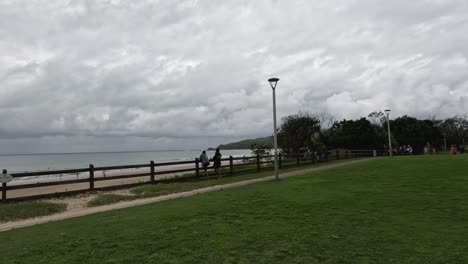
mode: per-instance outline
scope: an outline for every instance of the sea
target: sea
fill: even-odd
[[[46,154],[29,154],[7,155],[0,155],[0,169],[6,169],[9,173],[54,170],[87,168],[91,163],[95,166],[110,166],[127,165],[148,163],[152,160],[157,163],[161,162],[178,161],[193,160],[201,155],[201,150],[171,150],[169,151],[145,151],[123,152],[105,152],[83,153],[68,153]],[[231,156],[236,157],[251,156],[251,150],[221,150],[222,158]],[[214,151],[207,151],[207,155],[212,158]]]

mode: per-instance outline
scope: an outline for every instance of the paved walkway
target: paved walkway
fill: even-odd
[[[25,227],[48,222],[83,216],[116,209],[120,209],[140,205],[163,201],[181,197],[191,196],[197,194],[209,192],[246,185],[258,182],[273,180],[275,176],[270,176],[261,178],[243,181],[221,185],[217,185],[185,192],[176,193],[162,196],[136,200],[103,206],[79,209],[80,210],[69,210],[65,212],[47,216],[11,222],[0,223],[0,232],[6,231],[18,228]],[[357,160],[345,161],[341,163],[332,164],[308,169],[301,170],[280,174],[280,178],[284,178],[303,174],[316,171],[324,170],[367,161],[375,159],[376,158],[366,158]]]

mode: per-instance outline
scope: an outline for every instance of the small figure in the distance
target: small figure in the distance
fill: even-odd
[[[222,156],[218,148],[217,147],[214,155],[212,159],[213,161],[213,166],[215,173],[216,174],[218,179],[222,178],[220,171],[221,163],[221,158]]]
[[[457,151],[456,150],[455,145],[451,145],[450,150],[450,154],[451,154],[455,155]]]
[[[208,176],[208,172],[207,171],[208,167],[210,164],[209,159],[206,154],[206,152],[207,151],[203,150],[201,156],[200,154],[199,160],[202,164],[202,165],[204,172],[204,176]]]

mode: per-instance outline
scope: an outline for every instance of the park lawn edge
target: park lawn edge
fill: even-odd
[[[171,194],[194,190],[217,185],[239,182],[247,180],[264,178],[271,176],[273,172],[271,168],[265,167],[267,170],[259,172],[223,177],[220,181],[212,177],[202,178],[202,180],[193,184],[193,182],[187,181],[151,184],[146,184],[132,189],[131,192],[134,195],[125,195],[105,193],[93,199],[87,203],[87,207],[95,207],[113,204],[140,199],[156,197]],[[4,204],[0,204],[0,223],[11,221],[25,220],[37,217],[48,216],[67,211],[67,204],[63,203],[55,203],[37,200],[38,201],[25,201],[11,202]],[[332,164],[337,164],[352,160],[357,160],[362,158],[334,160],[328,162],[304,165],[280,170],[282,173],[303,170],[311,168],[324,166]],[[187,175],[178,175],[178,178],[185,178],[189,179]]]
[[[201,178],[194,178],[192,174],[177,175],[178,178],[182,178],[193,179],[194,181],[171,182],[167,183],[164,182],[152,184],[146,184],[129,190],[132,195],[105,194],[99,196],[91,200],[87,203],[87,207],[93,207],[114,204],[121,202],[155,197],[178,193],[219,185],[240,182],[247,180],[259,179],[272,176],[273,170],[268,170],[264,171],[240,175],[227,176],[217,180],[214,176],[210,176]],[[298,171],[318,167],[334,164],[338,164],[352,160],[358,160],[363,158],[356,158],[352,159],[333,160],[328,162],[311,164],[288,168],[280,170],[282,173]]]

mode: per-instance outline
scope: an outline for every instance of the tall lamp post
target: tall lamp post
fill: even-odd
[[[389,145],[389,156],[392,157],[392,151],[393,153],[391,140],[390,127],[390,118],[389,120],[390,109],[387,109],[383,111],[386,113],[387,119],[388,137]]]
[[[275,160],[274,164],[275,170],[275,179],[278,180],[279,178],[279,168],[278,159],[277,140],[277,134],[276,115],[276,106],[275,89],[279,80],[278,78],[272,78],[268,79],[268,83],[269,82],[272,89],[273,99],[273,120],[274,140],[274,156]]]

